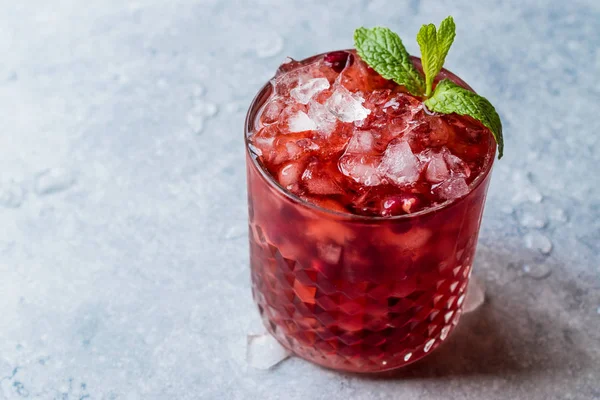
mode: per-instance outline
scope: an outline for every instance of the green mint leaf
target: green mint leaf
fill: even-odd
[[[498,145],[498,160],[503,156],[503,145],[502,126],[500,118],[492,104],[487,99],[456,84],[448,79],[443,79],[436,87],[431,97],[425,100],[424,104],[429,110],[445,114],[455,113],[461,115],[468,115],[479,121],[485,126],[490,129]]]
[[[430,97],[433,84],[435,78],[442,68],[446,57],[456,35],[455,30],[455,24],[453,18],[449,16],[441,22],[438,30],[433,24],[423,25],[417,35],[417,41],[420,47],[422,64],[425,75],[426,91],[424,96]]]
[[[425,87],[422,75],[414,66],[399,36],[387,28],[381,27],[376,27],[369,29],[362,27],[355,30],[354,35],[354,40],[358,55],[371,67],[382,76],[387,79],[391,79],[400,85],[405,86],[408,91],[415,96],[419,96],[423,95]]]

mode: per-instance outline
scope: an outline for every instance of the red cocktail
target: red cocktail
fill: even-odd
[[[421,358],[444,341],[458,321],[469,278],[496,146],[490,131],[468,116],[430,114],[420,99],[408,93],[402,86],[382,78],[359,58],[354,51],[339,51],[283,64],[274,79],[261,90],[250,107],[246,123],[248,188],[250,219],[250,254],[253,295],[267,329],[286,347],[299,356],[326,367],[359,372],[372,372],[397,368]],[[464,87],[468,85],[444,69],[436,80],[447,78]]]

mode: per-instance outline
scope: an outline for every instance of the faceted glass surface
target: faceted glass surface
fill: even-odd
[[[393,84],[378,77],[357,58],[345,52],[336,52],[303,61],[284,64],[275,80],[258,94],[249,111],[246,129],[248,146],[247,161],[250,226],[250,253],[253,295],[266,327],[281,344],[299,356],[329,368],[359,372],[374,372],[397,368],[421,358],[444,341],[459,319],[470,274],[495,148],[489,132],[466,118],[429,116],[412,97]],[[442,75],[467,86],[445,70]],[[393,108],[392,118],[383,108]]]

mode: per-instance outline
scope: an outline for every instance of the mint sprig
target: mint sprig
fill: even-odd
[[[498,145],[498,158],[500,159],[503,155],[503,147],[502,126],[500,118],[492,104],[485,98],[456,84],[448,79],[445,79],[438,83],[432,96],[423,102],[429,110],[445,114],[455,113],[461,115],[468,115],[479,121],[491,131]]]
[[[370,66],[384,78],[393,80],[400,85],[405,86],[408,91],[415,96],[419,96],[423,91],[425,87],[423,78],[419,71],[415,68],[399,36],[388,28],[380,27],[376,27],[371,29],[363,28],[359,28],[355,30],[354,35],[355,46],[360,57]]]
[[[421,52],[421,59],[425,77],[426,89],[425,96],[430,97],[434,80],[437,75],[441,70],[445,61],[446,56],[455,38],[455,24],[453,19],[450,15],[440,23],[439,31],[434,24],[423,25],[417,35],[417,39]]]
[[[444,114],[455,113],[461,115],[467,115],[479,121],[491,131],[498,145],[498,158],[503,157],[503,147],[502,124],[499,116],[492,104],[485,98],[456,84],[448,79],[441,80],[434,89],[435,79],[443,67],[446,57],[455,37],[455,26],[453,18],[449,16],[441,22],[438,29],[433,24],[423,25],[416,38],[421,51],[421,60],[425,78],[414,66],[399,36],[387,28],[377,27],[369,29],[362,27],[355,30],[354,37],[355,46],[358,54],[364,61],[384,78],[393,80],[400,85],[405,86],[408,91],[415,96],[424,98],[424,105],[432,111]]]

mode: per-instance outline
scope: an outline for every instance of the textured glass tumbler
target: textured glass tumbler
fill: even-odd
[[[246,150],[249,213],[249,228],[252,293],[266,328],[282,345],[298,356],[326,367],[356,372],[375,372],[398,368],[421,358],[441,344],[459,321],[472,266],[495,150],[490,148],[491,156],[482,174],[471,183],[469,193],[462,198],[412,214],[386,218],[351,215],[324,209],[304,201],[283,189],[262,167],[249,149],[246,139]],[[267,83],[251,104],[246,120],[245,137],[251,132],[258,112],[270,94],[271,88]],[[442,71],[441,78],[447,77],[464,86],[469,87],[449,71]]]

